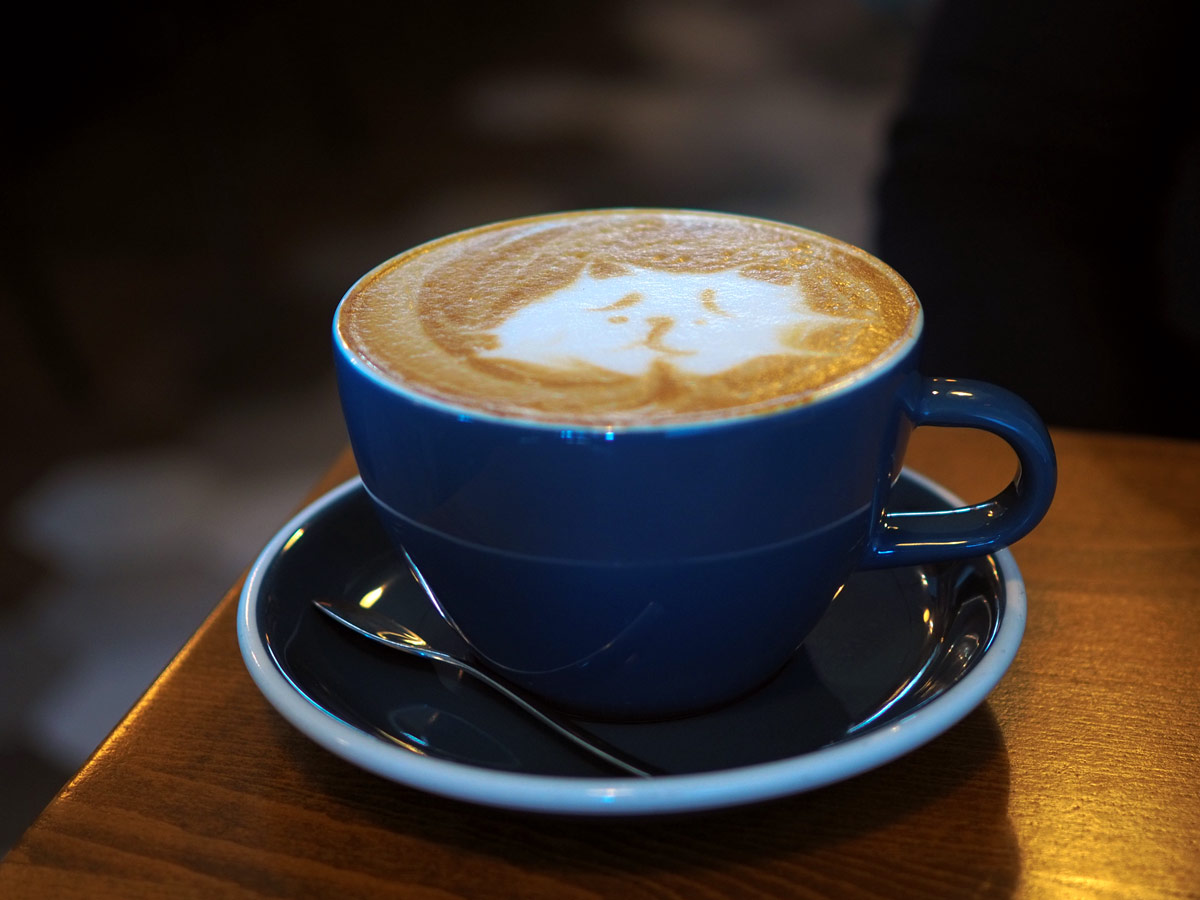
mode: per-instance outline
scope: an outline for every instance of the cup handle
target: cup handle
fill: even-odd
[[[885,512],[872,534],[860,567],[871,568],[909,565],[983,555],[1013,543],[1032,530],[1047,512],[1055,491],[1057,475],[1056,459],[1050,436],[1037,414],[1026,402],[1007,390],[982,382],[961,379],[929,378],[923,380],[913,414],[914,428],[926,425],[979,428],[999,436],[1013,448],[1018,458],[1018,469],[1011,483],[992,499],[975,505],[939,511]]]

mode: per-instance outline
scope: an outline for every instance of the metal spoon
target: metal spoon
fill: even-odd
[[[474,653],[459,632],[444,616],[429,596],[401,576],[374,587],[356,597],[354,591],[337,601],[321,598],[314,600],[315,606],[335,621],[368,638],[400,651],[453,666],[489,686],[564,738],[612,767],[630,775],[648,778],[660,773],[643,763],[630,760],[626,755],[559,716],[546,711],[535,701],[523,695],[496,676],[489,674],[467,659]],[[414,577],[423,588],[423,582],[413,569]]]

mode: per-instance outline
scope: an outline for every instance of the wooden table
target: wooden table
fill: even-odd
[[[1200,615],[1200,443],[1057,431],[1061,470],[1059,494],[1047,520],[1013,550],[1027,581],[1030,624],[1014,667],[985,704],[947,734],[899,761],[848,782],[752,808],[666,819],[588,821],[507,813],[440,799],[367,775],[318,748],[284,722],[258,693],[243,666],[235,640],[236,585],[163,675],[0,865],[0,898],[333,897],[511,898],[642,897],[1200,897],[1200,662],[1196,624]],[[1004,483],[1011,464],[1007,449],[985,434],[924,429],[909,462],[973,500]],[[353,473],[344,456],[317,488],[322,489]]]

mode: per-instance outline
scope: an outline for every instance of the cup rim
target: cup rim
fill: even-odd
[[[564,432],[608,435],[633,432],[677,432],[741,424],[806,409],[880,378],[916,348],[923,332],[924,311],[915,291],[901,275],[873,254],[848,242],[805,227],[763,217],[690,208],[640,207],[606,207],[562,211],[505,219],[462,229],[425,241],[385,259],[357,278],[343,294],[334,311],[332,325],[335,352],[360,376],[405,400],[463,420],[480,420],[508,426]],[[891,347],[864,366],[816,388],[754,406],[722,411],[714,414],[649,423],[624,422],[604,424],[551,417],[542,418],[502,414],[441,398],[402,381],[348,347],[339,327],[342,311],[351,295],[385,269],[400,263],[405,257],[419,255],[440,244],[474,233],[531,222],[593,214],[634,214],[638,213],[693,215],[748,220],[806,232],[834,242],[890,270],[913,299],[916,311],[905,333]]]

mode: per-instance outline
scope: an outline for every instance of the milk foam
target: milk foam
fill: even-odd
[[[765,413],[814,401],[823,392],[839,390],[911,347],[920,326],[920,308],[910,287],[891,268],[849,244],[794,226],[726,214],[670,210],[597,210],[502,222],[436,240],[395,257],[362,279],[347,295],[338,314],[337,330],[348,351],[400,389],[459,408],[517,420],[605,428],[683,424]]]
[[[567,368],[583,364],[628,375],[647,374],[655,361],[665,362],[684,372],[711,376],[767,355],[814,353],[797,347],[797,338],[819,326],[846,321],[809,309],[798,286],[776,284],[744,276],[737,270],[697,274],[637,268],[629,274],[600,278],[585,273],[573,283],[516,311],[494,332],[499,344],[479,354],[546,366]]]

